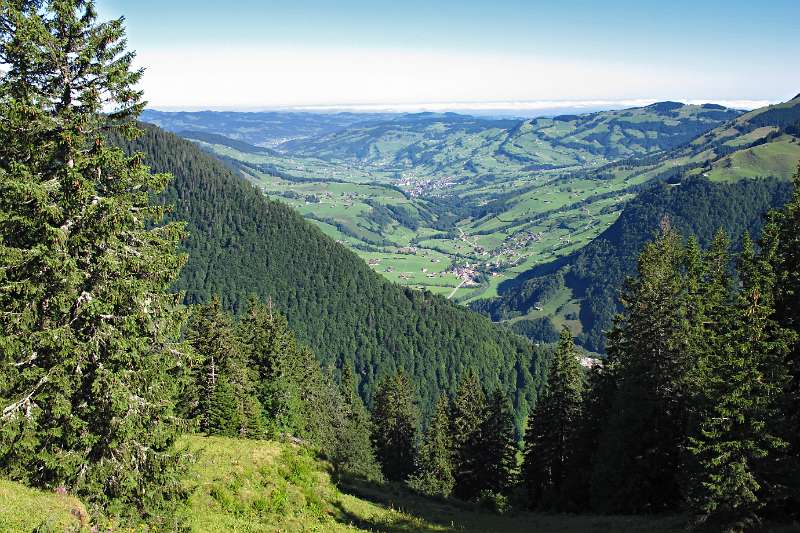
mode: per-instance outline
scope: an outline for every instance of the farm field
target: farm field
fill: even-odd
[[[221,157],[230,158],[243,164],[239,169],[266,194],[290,205],[305,217],[313,221],[327,234],[356,252],[378,272],[395,282],[449,296],[459,286],[453,297],[460,302],[495,296],[499,283],[537,265],[570,254],[590,241],[614,221],[622,206],[633,195],[627,190],[639,180],[599,182],[574,178],[566,179],[556,172],[533,172],[510,181],[476,186],[462,184],[464,204],[479,207],[491,197],[509,195],[500,212],[454,220],[451,227],[445,228],[437,224],[441,215],[433,199],[406,194],[392,183],[387,172],[378,170],[367,176],[368,170],[344,163],[243,153],[225,146],[203,143],[203,147]]]
[[[529,120],[485,119],[453,114],[410,114],[352,122],[340,130],[314,135],[301,135],[276,146],[269,137],[259,147],[248,143],[258,139],[252,129],[219,130],[181,133],[235,167],[266,194],[289,204],[330,236],[359,254],[379,273],[396,282],[448,296],[462,303],[496,296],[499,284],[533,267],[573,253],[613,223],[625,203],[650,176],[592,176],[588,175],[619,159],[657,153],[739,115],[731,110],[664,103],[643,108]],[[178,117],[175,127],[191,125],[186,117]],[[331,129],[328,123],[316,129]]]
[[[207,123],[198,118],[199,130],[180,133],[232,166],[267,195],[288,204],[330,236],[362,257],[374,270],[394,282],[444,295],[464,304],[497,296],[502,283],[536,267],[575,253],[615,222],[627,202],[651,181],[702,175],[719,182],[758,176],[790,177],[800,156],[800,143],[766,115],[793,118],[798,109],[795,101],[746,114],[714,105],[695,106],[664,102],[641,108],[525,120],[479,118],[454,114],[367,115],[307,119],[278,130],[295,133],[277,141],[269,128],[260,133],[252,116],[225,123]],[[157,115],[162,126],[185,130],[191,127],[193,117]],[[563,314],[551,309],[554,322],[564,322]]]

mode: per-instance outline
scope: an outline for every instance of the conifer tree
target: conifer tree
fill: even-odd
[[[480,429],[486,415],[486,398],[481,384],[477,375],[470,369],[463,377],[453,401],[452,410],[452,429],[454,452],[454,474],[455,480],[454,495],[461,499],[468,500],[478,495],[479,487],[475,465],[478,458],[475,454],[475,444],[480,441]]]
[[[615,385],[613,367],[606,362],[594,364],[588,371],[584,389],[580,415],[575,433],[575,444],[573,452],[566,464],[566,477],[562,486],[559,504],[560,509],[567,512],[578,512],[587,510],[591,495],[592,467],[595,453],[598,448],[600,437],[608,420],[615,392]]]
[[[772,322],[775,275],[767,258],[772,252],[769,248],[762,249],[762,257],[757,256],[746,234],[738,267],[742,285],[735,302],[721,317],[720,340],[704,365],[701,396],[702,420],[689,448],[697,462],[697,470],[691,478],[690,501],[696,522],[715,528],[740,530],[753,526],[759,519],[758,513],[769,496],[769,473],[762,469],[773,462],[785,444],[772,430],[770,422],[778,416],[777,399],[786,381],[784,371],[776,367],[776,363],[782,364],[788,349],[788,333]]]
[[[207,305],[196,306],[186,337],[199,359],[193,370],[198,398],[195,408],[189,413],[200,421],[200,429],[206,433],[229,436],[260,437],[264,433],[263,413],[254,385],[255,376],[234,326],[232,317],[222,309],[219,297],[215,297]]]
[[[344,424],[339,435],[333,460],[338,469],[352,475],[379,482],[382,478],[380,467],[376,459],[374,445],[372,441],[373,430],[371,417],[357,392],[355,375],[351,367],[345,364],[342,370],[341,385],[341,395],[343,400]]]
[[[446,497],[451,495],[455,481],[453,469],[453,445],[450,416],[451,412],[450,403],[446,395],[442,394],[438,398],[435,411],[428,427],[424,440],[419,449],[417,459],[417,470],[410,483],[413,488],[427,495]]]
[[[404,481],[413,472],[418,423],[419,418],[413,386],[408,377],[402,371],[394,375],[383,378],[376,391],[373,416],[375,432],[374,436],[377,454],[384,476],[390,481]]]
[[[582,405],[583,377],[571,332],[566,326],[562,330],[559,343],[551,363],[546,389],[529,421],[525,439],[525,450],[523,473],[528,490],[530,507],[560,508],[572,496],[563,492],[568,473],[568,467],[576,458]]]
[[[99,23],[92,0],[0,1],[0,244],[0,396],[10,400],[2,405],[0,428],[0,471],[4,475],[43,487],[65,486],[91,504],[114,514],[145,517],[154,526],[171,527],[168,516],[182,493],[177,476],[178,458],[172,450],[178,424],[173,412],[176,373],[183,357],[178,335],[184,318],[178,307],[180,296],[166,292],[185,262],[175,251],[183,232],[180,225],[160,225],[164,208],[149,204],[149,198],[162,190],[171,177],[149,173],[138,154],[129,156],[105,143],[106,133],[115,131],[130,137],[137,135],[135,119],[143,108],[142,94],[135,88],[143,72],[132,69],[133,53],[126,51],[122,19]]]
[[[308,347],[299,345],[284,316],[273,309],[271,303],[264,304],[254,297],[249,297],[247,308],[238,328],[238,335],[242,340],[248,364],[253,370],[259,402],[265,409],[269,432],[278,437],[293,437],[303,439],[314,445],[327,457],[337,460],[343,451],[339,447],[345,444],[341,439],[351,413],[342,392],[336,384],[330,371],[321,368],[315,355]]]
[[[780,433],[788,445],[787,455],[782,468],[785,474],[782,481],[787,487],[788,500],[781,511],[797,518],[800,517],[800,339],[800,277],[800,163],[798,169],[793,179],[794,187],[793,196],[782,210],[771,213],[769,219],[773,231],[771,235],[765,232],[764,237],[771,241],[766,246],[774,246],[774,253],[771,259],[776,277],[775,305],[776,309],[775,319],[784,327],[796,333],[784,367],[789,371],[790,379],[782,397],[782,412]]]
[[[592,501],[597,510],[623,512],[655,511],[675,508],[682,500],[680,467],[687,434],[689,403],[689,377],[695,365],[697,351],[691,344],[696,337],[693,333],[685,272],[686,254],[681,237],[665,219],[655,241],[646,245],[638,260],[638,277],[627,281],[620,300],[626,312],[615,320],[615,326],[609,334],[609,358],[617,385],[611,417],[601,437],[592,477]]]
[[[480,491],[489,491],[495,494],[505,493],[515,485],[517,470],[517,455],[518,449],[515,437],[515,425],[512,407],[507,397],[501,391],[497,390],[490,395],[481,426],[477,434],[479,438],[473,447],[473,453],[476,458],[475,465],[477,485]]]
[[[304,427],[301,399],[301,386],[304,374],[318,367],[317,362],[307,368],[306,354],[298,344],[284,317],[272,308],[272,304],[264,304],[252,295],[248,301],[246,310],[239,326],[239,335],[247,353],[249,364],[256,372],[257,395],[274,433],[301,433]]]

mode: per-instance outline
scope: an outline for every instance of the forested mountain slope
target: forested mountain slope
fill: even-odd
[[[475,368],[487,388],[498,386],[513,397],[518,417],[524,416],[536,393],[542,361],[526,340],[501,330],[485,318],[434,295],[394,285],[373,272],[360,258],[328,237],[285,205],[268,199],[212,157],[204,153],[193,144],[149,125],[144,135],[127,148],[142,151],[153,170],[173,173],[176,177],[162,199],[175,207],[169,218],[186,221],[189,237],[183,247],[191,256],[175,287],[186,292],[186,303],[202,302],[219,293],[225,305],[237,311],[252,292],[271,301],[288,319],[300,338],[309,344],[324,364],[339,365],[344,361],[354,361],[363,396],[369,400],[377,377],[402,368],[413,376],[425,412],[431,408],[439,391],[453,391],[461,374],[468,368]]]
[[[789,198],[791,177],[800,159],[800,98],[748,112],[678,147],[654,156],[622,161],[587,173],[585,177],[599,184],[610,180],[639,185],[642,192],[627,205],[617,221],[581,250],[534,268],[500,284],[498,290],[499,298],[476,302],[471,306],[497,320],[512,320],[517,331],[531,330],[537,336],[553,335],[541,322],[546,319],[569,324],[586,348],[597,351],[604,351],[605,334],[617,309],[616,292],[625,276],[633,273],[637,255],[643,243],[652,237],[662,217],[668,216],[679,230],[696,235],[703,245],[708,243],[718,228],[724,228],[736,243],[745,231],[757,236],[764,214],[770,209],[781,205]]]
[[[602,352],[605,342],[604,332],[609,330],[617,307],[618,290],[626,276],[634,274],[637,257],[644,243],[652,239],[664,217],[668,217],[673,225],[685,234],[695,235],[705,248],[709,245],[716,231],[721,228],[727,231],[736,246],[745,232],[753,236],[759,235],[765,213],[784,204],[791,195],[791,184],[786,181],[771,179],[744,180],[733,183],[715,183],[703,178],[693,178],[678,186],[659,184],[641,194],[627,206],[618,220],[598,238],[577,253],[570,261],[570,266],[565,270],[564,285],[581,301],[579,319],[583,330],[578,339],[589,349]],[[526,279],[517,291],[511,289],[508,294],[516,293],[517,298],[526,292],[524,287],[537,283]]]

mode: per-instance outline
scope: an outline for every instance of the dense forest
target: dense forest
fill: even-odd
[[[585,331],[576,340],[589,350],[600,352],[605,350],[605,332],[609,330],[614,316],[619,309],[618,290],[625,278],[634,273],[636,258],[643,245],[657,232],[661,219],[668,215],[673,226],[686,234],[694,234],[703,246],[708,246],[718,229],[723,228],[736,242],[746,232],[756,236],[760,231],[764,215],[769,209],[783,205],[790,196],[791,183],[774,179],[757,179],[726,183],[715,183],[703,178],[691,178],[677,185],[660,182],[645,190],[628,203],[617,221],[597,238],[572,256],[537,268],[501,285],[499,298],[477,302],[471,307],[488,315],[494,320],[503,320],[524,314],[539,301],[545,301],[555,291],[567,286],[582,299],[580,319]]]
[[[546,360],[523,338],[494,326],[489,320],[434,295],[394,285],[369,269],[361,259],[328,237],[285,205],[268,199],[224,165],[189,142],[153,126],[146,126],[144,135],[125,146],[130,151],[141,151],[152,171],[169,172],[175,177],[158,200],[172,207],[167,219],[186,222],[187,239],[181,244],[189,258],[174,287],[183,292],[186,304],[204,303],[219,294],[223,307],[240,314],[250,293],[269,301],[285,316],[301,340],[311,347],[323,364],[341,368],[353,366],[361,396],[369,403],[381,375],[404,370],[417,386],[424,414],[431,415],[439,392],[452,393],[468,368],[476,371],[485,385],[499,387],[513,399],[519,428],[536,394]]]
[[[352,478],[445,501],[478,504],[499,514],[526,508],[549,512],[657,514],[678,513],[696,530],[739,531],[800,519],[800,166],[788,204],[768,213],[754,242],[748,232],[757,204],[745,205],[734,245],[723,223],[709,239],[681,231],[668,215],[660,218],[659,231],[637,251],[636,271],[621,284],[621,309],[608,332],[608,358],[587,362],[565,327],[550,357],[535,357],[527,342],[444,300],[391,286],[280,203],[272,202],[191,145],[157,129],[142,132],[137,120],[144,106],[132,54],[126,53],[123,19],[100,23],[92,1],[56,0],[0,4],[0,58],[8,67],[0,80],[0,460],[1,478],[56,493],[79,496],[91,509],[93,530],[187,531],[187,503],[193,482],[185,477],[192,456],[178,441],[186,434],[283,441],[326,459],[336,483]],[[230,491],[241,485],[235,457],[218,465]],[[283,475],[294,479],[313,475],[296,459]],[[544,381],[540,395],[534,395],[539,370]],[[314,504],[313,481],[303,496]],[[258,499],[255,510],[265,511],[271,503]]]

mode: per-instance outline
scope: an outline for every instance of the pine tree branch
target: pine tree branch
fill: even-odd
[[[42,377],[34,388],[20,400],[4,408],[1,419],[4,420],[11,418],[24,406],[25,408],[25,414],[26,418],[30,418],[31,399],[48,380],[48,375]]]

